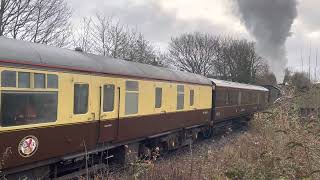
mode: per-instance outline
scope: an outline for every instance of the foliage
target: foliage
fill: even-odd
[[[292,72],[288,69],[286,69],[285,74],[284,80],[284,84],[286,84],[294,87],[296,91],[302,91],[309,90],[311,86],[311,82],[308,76],[309,75],[304,72]]]
[[[251,179],[320,179],[320,141],[319,134],[320,128],[319,119],[314,116],[310,116],[307,118],[301,118],[298,103],[299,99],[292,88],[286,90],[286,96],[281,99],[266,112],[257,114],[250,124],[250,129],[246,132],[234,132],[221,138],[217,141],[207,140],[198,145],[195,145],[191,152],[186,149],[179,152],[162,161],[156,163],[146,169],[137,179],[147,180],[156,179],[164,179],[168,180],[179,179],[236,179],[240,180]],[[132,179],[132,175],[129,174],[121,176],[122,179]]]

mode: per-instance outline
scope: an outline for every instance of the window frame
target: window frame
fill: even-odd
[[[31,81],[32,73],[31,72],[17,71],[18,76],[17,77],[18,81],[17,82],[17,88],[21,89],[25,88],[26,89],[30,89],[31,87],[31,83],[32,85]],[[28,74],[29,76],[29,86],[27,87],[20,87],[20,75],[23,74]]]
[[[54,120],[40,122],[44,120],[33,120],[36,121],[41,121],[36,123],[32,122],[26,124],[10,125],[3,126],[2,121],[1,119],[0,121],[0,129],[1,127],[6,128],[13,128],[18,127],[18,128],[26,126],[35,126],[43,124],[54,123],[56,123],[59,119],[59,95],[58,91],[22,91],[18,89],[14,90],[3,90],[0,95],[1,99],[1,104],[4,102],[2,102],[4,98],[3,96],[6,94],[16,94],[23,95],[21,94],[36,95],[43,95],[47,94],[55,96],[56,105],[55,103],[56,108],[54,111],[55,113]],[[3,110],[1,106],[1,111],[3,111]],[[1,118],[3,114],[0,114]],[[30,120],[24,120],[27,121],[32,121]],[[46,119],[50,119],[48,118],[43,118]],[[37,111],[39,112],[38,109]]]
[[[195,93],[194,89],[190,89],[189,94],[189,103],[190,107],[193,107],[195,104]]]
[[[104,84],[102,88],[103,92],[102,90],[103,94],[102,103],[102,112],[105,113],[114,112],[115,108],[115,100],[116,92],[116,88],[115,84],[111,84],[112,83],[108,84]],[[105,87],[107,86],[113,86],[113,99],[112,110],[109,110],[105,111],[105,96],[106,98],[105,93]]]
[[[18,81],[17,71],[16,70],[12,70],[8,69],[10,70],[2,70],[1,73],[1,87],[4,88],[17,88],[17,82],[18,84],[17,79]],[[3,72],[4,74],[6,72],[10,72],[10,73],[14,72],[15,74],[15,79],[14,77],[15,85],[16,86],[5,86],[3,83],[5,82],[3,78],[4,78]]]
[[[45,88],[50,89],[59,89],[59,76],[56,74],[47,73],[46,76]],[[56,86],[57,85],[56,87],[51,87],[47,86],[49,85],[49,78],[50,76],[54,76],[58,79],[55,80],[57,80],[56,84],[57,82]]]
[[[84,115],[89,113],[89,104],[90,88],[90,84],[88,83],[74,83],[73,86],[74,90],[73,91],[73,115]],[[75,93],[76,95],[75,90],[76,92],[75,86],[77,85],[87,85],[87,99],[86,97],[87,101],[86,112],[84,113],[76,113],[75,110],[76,109],[75,106],[75,96],[76,98]]]
[[[156,87],[155,90],[155,104],[154,105],[155,109],[159,109],[162,108],[163,103],[162,105],[163,97],[163,88],[161,87]],[[160,99],[159,106],[156,105],[158,105],[157,100],[158,100],[157,95],[158,91],[156,90],[161,90],[158,92],[162,92],[160,94]]]
[[[125,83],[125,97],[124,101],[125,99],[124,108],[124,113],[127,117],[128,116],[139,114],[139,99],[140,89],[140,85],[139,87],[140,82],[136,80],[126,80]],[[137,98],[136,107],[136,112],[129,112],[128,110],[128,106],[129,106],[127,102],[127,98],[130,97],[127,95],[131,95],[133,94],[137,95],[136,100]],[[132,85],[132,83],[136,83],[137,87],[136,88],[128,87]]]
[[[47,82],[47,74],[45,73],[34,72],[33,75],[33,88],[38,89],[46,89],[47,87],[46,88]],[[43,75],[44,76],[44,80],[43,78],[44,82],[43,81],[44,85],[43,83],[44,86],[42,87],[36,87],[36,75]]]
[[[183,85],[177,85],[177,99],[176,110],[184,110],[185,108],[185,86]],[[182,98],[183,100],[181,106],[182,104],[182,107],[178,106],[180,105],[179,102],[179,98],[180,96],[184,97]],[[182,88],[182,92],[181,90]]]

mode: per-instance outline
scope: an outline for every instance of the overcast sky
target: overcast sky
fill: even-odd
[[[146,38],[161,48],[165,48],[171,37],[187,32],[191,32],[195,31],[206,32],[218,35],[225,35],[239,37],[255,40],[246,29],[237,15],[235,6],[232,0],[92,0],[88,1],[70,0],[69,1],[74,13],[73,21],[76,25],[84,17],[88,17],[93,15],[97,12],[103,13],[108,16],[112,16],[119,19],[123,24],[127,24],[136,28],[146,36]],[[309,70],[307,66],[309,54],[309,47],[311,41],[312,53],[312,57],[311,62],[314,70],[315,64],[315,59],[316,49],[319,48],[319,66],[320,64],[320,9],[320,1],[316,0],[298,0],[298,16],[295,20],[291,30],[293,34],[288,39],[286,45],[288,61],[288,67],[301,71],[301,49],[302,51],[305,64],[304,69],[305,71]]]

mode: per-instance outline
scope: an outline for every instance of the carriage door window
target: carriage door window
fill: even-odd
[[[177,110],[185,109],[184,108],[184,86],[182,85],[178,85],[177,88]]]
[[[88,103],[89,89],[89,85],[87,84],[74,84],[74,114],[86,114],[88,111]]]
[[[162,104],[162,88],[155,88],[155,108],[161,108]]]
[[[114,106],[115,92],[115,86],[111,84],[107,84],[109,85],[104,85],[103,90],[103,112],[110,112],[114,110]]]
[[[194,90],[190,90],[190,106],[193,106],[194,104]]]
[[[133,114],[137,114],[138,112],[138,103],[139,95],[139,85],[137,81],[126,81],[126,88],[125,105],[125,114],[128,115]]]
[[[1,74],[1,83],[2,87],[16,87],[16,72],[14,71],[3,71]]]

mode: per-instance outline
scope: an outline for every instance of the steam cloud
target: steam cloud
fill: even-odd
[[[294,20],[297,16],[297,0],[235,0],[238,6],[238,9],[242,19],[248,31],[255,37],[257,44],[257,49],[258,53],[267,59],[272,71],[274,72],[277,78],[278,82],[282,82],[284,75],[284,70],[287,64],[286,49],[285,44],[287,39],[291,34],[290,30]]]

